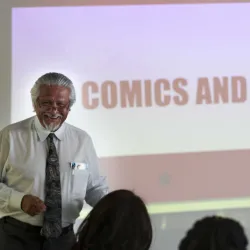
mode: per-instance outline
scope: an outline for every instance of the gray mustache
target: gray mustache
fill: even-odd
[[[62,118],[62,115],[57,114],[59,115],[52,115],[47,113],[43,114],[47,116],[50,118],[55,118],[53,119],[58,118]]]

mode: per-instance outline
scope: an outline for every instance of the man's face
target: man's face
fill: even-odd
[[[70,89],[64,87],[58,86],[52,86],[42,85],[40,88],[40,93],[38,98],[36,104],[35,110],[39,120],[43,127],[50,131],[56,131],[66,119],[68,115],[69,111],[69,106],[70,98],[69,100],[70,93]]]

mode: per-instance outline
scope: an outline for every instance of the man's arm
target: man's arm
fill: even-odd
[[[9,158],[10,145],[9,134],[7,129],[3,129],[5,130],[0,131],[0,210],[5,213],[10,213],[18,211],[22,210],[21,209],[21,204],[23,197],[25,194],[21,192],[19,192],[9,187],[5,184],[6,174],[6,169],[5,169],[7,162],[8,156]]]
[[[92,140],[90,137],[88,137],[85,144],[86,150],[86,156],[90,174],[88,182],[87,190],[85,199],[88,204],[93,207],[100,199],[108,193],[108,188],[107,184],[106,179],[104,176],[100,176],[99,167],[99,160],[96,153]]]

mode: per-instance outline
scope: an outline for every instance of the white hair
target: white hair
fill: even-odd
[[[35,108],[37,100],[38,96],[39,98],[40,91],[40,87],[44,85],[55,86],[60,86],[65,87],[70,89],[70,95],[69,100],[70,98],[70,103],[69,107],[72,107],[76,100],[76,96],[75,89],[72,82],[69,78],[64,75],[60,73],[50,72],[52,73],[47,73],[42,76],[39,78],[38,79],[33,86],[30,92],[33,106]]]
[[[55,132],[60,126],[60,124],[56,125],[50,124],[49,125],[44,122],[44,125],[45,129],[51,132]]]

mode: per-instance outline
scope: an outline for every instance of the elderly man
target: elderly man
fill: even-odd
[[[74,87],[70,79],[60,73],[47,73],[39,78],[31,90],[31,96],[36,116],[8,126],[0,132],[0,250],[70,250],[75,242],[75,236],[73,230],[73,225],[83,206],[84,200],[93,207],[108,191],[105,179],[99,175],[98,159],[90,136],[85,132],[65,122],[70,110],[76,99]]]

